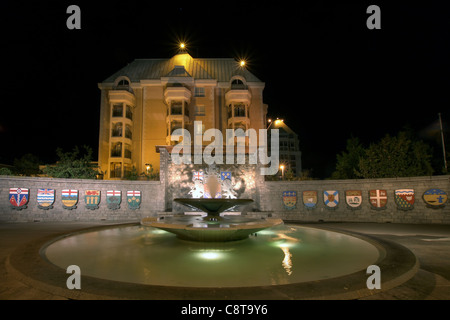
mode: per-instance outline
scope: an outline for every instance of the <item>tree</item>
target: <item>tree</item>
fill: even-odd
[[[39,164],[39,158],[36,156],[32,154],[29,153],[24,155],[20,158],[21,159],[15,158],[13,163],[14,165],[14,169],[15,173],[19,175],[30,176],[36,175],[40,173]]]
[[[92,165],[92,149],[88,146],[83,146],[84,151],[82,154],[77,146],[70,152],[65,152],[60,148],[57,149],[56,152],[59,159],[55,165],[47,165],[44,171],[48,176],[56,178],[90,179],[95,179],[98,173],[98,167]]]
[[[357,137],[352,137],[347,140],[346,150],[339,154],[337,156],[336,170],[332,173],[332,179],[354,179],[359,178],[357,171],[359,166],[360,158],[364,156],[365,152],[364,148]]]
[[[416,141],[412,140],[410,135],[405,132],[401,132],[395,137],[387,135],[379,142],[370,146],[365,151],[364,156],[360,158],[358,168],[356,171],[359,177],[366,178],[378,178],[401,177],[431,175],[433,171],[431,164],[431,149],[422,141],[418,140]]]

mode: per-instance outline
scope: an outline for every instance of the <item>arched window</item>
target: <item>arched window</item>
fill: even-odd
[[[128,87],[129,85],[129,81],[124,79],[123,79],[119,81],[117,86],[119,87],[124,86]]]
[[[115,90],[125,90],[131,93],[133,93],[133,91],[131,88],[129,79],[123,76],[120,76],[116,81],[116,83],[114,87]]]
[[[247,89],[247,87],[244,81],[246,80],[238,78],[233,78],[231,82],[231,89],[236,90],[242,90]]]

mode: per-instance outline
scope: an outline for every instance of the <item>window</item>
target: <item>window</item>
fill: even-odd
[[[112,144],[111,153],[111,157],[122,157],[122,144],[121,142],[117,142]]]
[[[120,162],[112,162],[110,165],[110,178],[121,178],[121,176],[122,166]]]
[[[203,105],[199,105],[195,107],[195,115],[198,116],[205,116],[205,106]]]
[[[125,138],[132,139],[132,131],[131,126],[127,124],[125,127]]]
[[[125,144],[124,153],[124,157],[130,159],[131,159],[131,153],[132,155],[131,149],[131,145],[127,144]]]
[[[129,82],[127,80],[123,79],[119,81],[117,86],[119,87],[122,86],[129,86]]]
[[[195,87],[194,92],[194,96],[197,97],[205,97],[205,88],[203,87]]]
[[[181,101],[173,101],[171,104],[171,115],[182,115],[183,102]]]
[[[232,79],[231,85],[231,89],[238,89],[236,90],[242,89],[240,90],[244,89],[248,89],[247,88],[243,81],[239,79],[234,79],[233,81]]]
[[[241,103],[234,105],[234,116],[237,117],[244,117],[246,116],[245,109],[245,105]]]
[[[130,119],[131,121],[133,117],[131,116],[133,115],[132,112],[132,107],[128,105],[126,105],[126,118]]]
[[[117,122],[119,123],[113,123],[112,132],[111,136],[114,137],[122,137],[122,122]]]
[[[114,104],[113,107],[112,113],[112,117],[123,117],[123,105],[121,104]]]

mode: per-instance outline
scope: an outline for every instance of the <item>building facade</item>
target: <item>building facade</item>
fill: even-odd
[[[292,176],[298,177],[302,177],[302,169],[301,152],[299,146],[299,139],[297,134],[288,126],[287,126],[283,120],[278,120],[271,121],[269,125],[270,129],[279,129],[279,159],[280,167],[283,166],[283,170],[280,170],[279,173],[280,178],[285,178],[282,176],[291,171]],[[269,129],[269,137],[271,131]]]
[[[267,106],[263,101],[264,83],[233,59],[194,59],[188,53],[182,52],[169,59],[137,59],[97,85],[101,91],[99,146],[99,166],[103,173],[105,179],[125,179],[134,166],[138,173],[145,172],[151,164],[155,170],[159,170],[159,147],[177,144],[171,137],[175,129],[187,129],[194,138],[194,121],[202,121],[202,126],[195,129],[203,132],[212,128],[219,130],[225,134],[225,129],[253,129],[257,130],[267,128]],[[202,143],[207,145],[211,142]]]

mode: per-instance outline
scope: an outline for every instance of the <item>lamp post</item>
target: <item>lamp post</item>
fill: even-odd
[[[151,164],[147,163],[145,164],[146,168],[147,176],[149,173],[150,165]]]
[[[280,168],[282,172],[281,179],[284,180],[284,165],[280,165]]]

